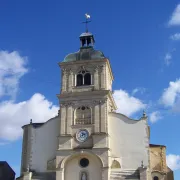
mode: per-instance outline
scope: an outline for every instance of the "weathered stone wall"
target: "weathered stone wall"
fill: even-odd
[[[152,171],[156,171],[165,172],[167,171],[166,158],[166,147],[162,146],[150,146],[150,167]]]
[[[168,167],[167,168],[166,159],[166,147],[161,145],[155,145],[151,144],[149,148],[150,150],[150,168],[152,175],[152,179],[155,176],[159,177],[160,180],[162,179],[163,180],[172,180],[174,179],[173,175],[173,171]]]

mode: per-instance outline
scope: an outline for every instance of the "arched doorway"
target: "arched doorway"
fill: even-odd
[[[101,180],[102,178],[102,163],[101,161],[96,155],[83,153],[83,154],[80,153],[73,156],[73,155],[67,159],[64,165],[64,180]]]

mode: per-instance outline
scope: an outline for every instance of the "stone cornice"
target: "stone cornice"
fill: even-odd
[[[79,65],[83,64],[81,65],[88,64],[96,64],[100,62],[107,62],[107,59],[105,58],[103,59],[90,60],[86,60],[82,61],[84,60],[78,61],[64,62],[60,62],[57,64],[61,67],[71,65],[78,64],[76,65],[80,64]]]
[[[82,97],[87,99],[87,97],[91,96],[95,99],[97,99],[97,96],[100,98],[109,94],[110,90],[95,90],[93,91],[86,91],[82,93],[83,92],[73,92],[69,93],[57,94],[56,96],[60,99],[64,98],[68,98],[73,100],[78,99]]]

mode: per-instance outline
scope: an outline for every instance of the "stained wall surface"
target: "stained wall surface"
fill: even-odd
[[[38,172],[46,172],[47,168],[47,163],[50,159],[51,160],[56,157],[56,151],[58,147],[58,143],[59,129],[59,117],[58,117],[51,119],[48,121],[42,126],[38,128],[33,128],[32,133],[32,150],[31,155],[32,153],[31,165],[31,169],[33,169],[37,171]]]
[[[142,160],[145,167],[148,165],[148,147],[149,145],[147,123],[145,119],[140,120],[138,121],[129,119],[129,118],[121,114],[115,113],[109,113],[108,124],[109,141],[110,145],[111,152],[111,156],[116,158],[120,163],[121,167],[121,169],[136,169],[140,167],[141,165]]]

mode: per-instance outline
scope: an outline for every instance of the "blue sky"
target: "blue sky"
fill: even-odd
[[[78,51],[80,43],[78,38],[85,28],[81,22],[84,21],[84,13],[90,13],[92,22],[89,25],[89,30],[94,34],[96,42],[95,48],[103,51],[110,61],[115,79],[113,86],[114,94],[118,107],[118,111],[127,115],[139,119],[144,108],[149,118],[149,123],[151,127],[151,143],[158,144],[162,144],[167,146],[167,157],[169,165],[175,170],[175,179],[180,178],[180,143],[179,139],[180,135],[179,131],[180,121],[180,63],[179,59],[180,39],[180,2],[175,0],[168,1],[158,0],[147,1],[141,0],[134,1],[126,0],[115,0],[111,2],[106,0],[79,1],[66,0],[58,1],[54,0],[48,1],[46,0],[16,1],[5,0],[1,2],[0,11],[0,104],[0,160],[6,160],[15,170],[19,176],[21,152],[21,125],[28,123],[32,117],[33,122],[45,121],[57,114],[58,106],[58,101],[56,96],[60,91],[60,70],[57,63],[62,61],[67,54],[73,52]]]

